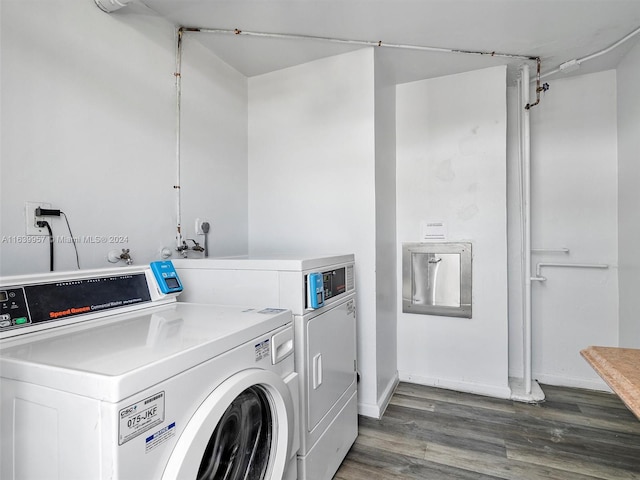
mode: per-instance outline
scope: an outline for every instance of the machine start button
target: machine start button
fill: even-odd
[[[21,325],[28,322],[26,321],[28,321],[26,317],[19,317],[14,320],[14,324],[17,325]]]

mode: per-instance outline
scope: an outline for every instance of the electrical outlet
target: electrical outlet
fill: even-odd
[[[39,227],[35,223],[46,219],[44,217],[35,215],[35,211],[38,207],[51,209],[52,203],[38,202],[25,202],[25,231],[26,235],[40,236],[49,235],[48,229]]]
[[[195,222],[195,231],[196,235],[204,235],[204,233],[202,229],[202,224],[206,221],[199,218],[197,218]]]

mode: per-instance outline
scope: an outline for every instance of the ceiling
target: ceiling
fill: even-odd
[[[128,9],[149,8],[177,26],[209,28],[310,36],[468,50],[541,57],[543,74],[572,59],[579,59],[607,48],[640,26],[640,0],[255,0],[137,0],[138,4],[122,9],[114,14],[125,14]],[[248,77],[361,48],[362,46],[309,39],[269,38],[217,33],[192,33],[199,41],[223,60]],[[513,83],[518,68],[524,61],[520,59],[375,47],[383,64],[392,70],[397,84],[498,65],[508,65],[509,79]],[[582,64],[580,69],[571,73],[560,73],[548,77],[594,72],[614,68],[620,60],[640,39],[640,33],[610,52]],[[535,62],[531,62],[532,72],[535,72]]]

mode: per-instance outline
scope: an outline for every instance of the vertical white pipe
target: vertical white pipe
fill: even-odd
[[[181,138],[181,70],[182,48],[182,30],[178,28],[177,35],[176,62],[175,76],[176,78],[176,183],[174,186],[176,198],[176,249],[181,252],[183,247],[183,237],[181,231],[181,146],[180,142]]]
[[[523,192],[524,254],[524,291],[523,308],[524,312],[523,325],[523,353],[524,371],[523,382],[526,395],[532,394],[532,325],[531,292],[531,245],[530,170],[530,110],[524,107],[529,103],[529,66],[524,64],[521,71],[521,91],[520,112],[522,116],[521,127],[521,146],[522,158]]]

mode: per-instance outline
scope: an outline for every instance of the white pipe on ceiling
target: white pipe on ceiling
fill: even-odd
[[[225,34],[284,39],[295,39],[323,41],[333,43],[374,47],[383,47],[397,49],[403,49],[444,53],[496,57],[516,59],[533,61],[538,60],[536,56],[490,51],[481,51],[435,47],[407,44],[389,43],[378,41],[359,40],[297,34],[271,33],[265,32],[245,31],[238,29],[196,28],[183,27],[184,31],[218,34]]]
[[[640,33],[640,26],[613,44],[599,51],[583,57],[565,62],[556,68],[542,74],[540,78],[545,78],[559,72],[568,72],[573,71],[579,68],[581,64],[588,61],[606,54],[624,43]]]

